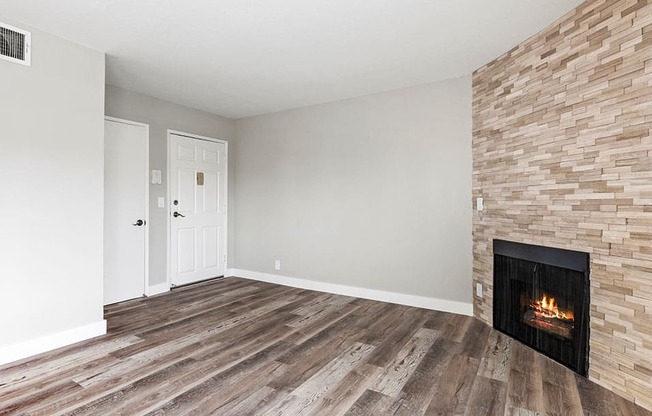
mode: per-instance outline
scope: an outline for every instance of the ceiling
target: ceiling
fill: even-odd
[[[0,0],[0,20],[3,16],[107,53],[107,83],[141,93],[232,118],[239,118],[421,84],[468,74],[537,32],[579,4],[580,0],[188,0]]]

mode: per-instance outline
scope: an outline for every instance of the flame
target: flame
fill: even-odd
[[[544,292],[542,299],[531,303],[531,307],[532,306],[536,314],[548,318],[555,318],[567,320],[574,320],[574,316],[572,312],[568,311],[560,311],[555,301],[555,298],[551,297],[549,298]]]

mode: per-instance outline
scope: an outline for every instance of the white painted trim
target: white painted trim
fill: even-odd
[[[323,282],[245,270],[237,269],[230,269],[232,276],[236,276],[248,279],[272,283],[293,287],[361,298],[429,309],[471,316],[473,315],[473,307],[472,303],[467,303],[427,297],[357,287]]]
[[[147,287],[145,295],[149,297],[149,296],[153,296],[159,294],[167,292],[170,290],[170,286],[167,282],[163,282],[163,283],[158,284]]]
[[[236,269],[230,268],[228,269],[226,269],[224,277],[231,277],[235,276]]]
[[[220,142],[225,144],[228,145],[228,141],[211,137],[203,136],[195,134],[189,133],[184,132],[171,129],[168,129],[168,138],[170,134],[172,134],[182,136],[189,138],[215,142]]]
[[[166,194],[167,206],[166,237],[166,261],[165,265],[166,269],[166,283],[168,287],[171,287],[171,224],[172,202],[170,199],[171,191],[171,178],[170,169],[171,163],[170,152],[171,130],[168,129],[166,136]]]
[[[226,217],[225,232],[225,239],[226,243],[224,249],[226,258],[225,269],[225,276],[227,276],[228,266],[228,249],[229,201],[229,155],[229,142],[225,140],[187,133],[171,129],[167,129],[167,133],[166,137],[167,165],[167,193],[166,197],[168,202],[168,219],[166,223],[167,232],[166,233],[167,242],[166,247],[166,276],[168,288],[172,286],[171,277],[171,231],[172,207],[170,199],[171,191],[171,178],[170,167],[171,163],[170,154],[170,149],[171,135],[176,135],[195,139],[221,143],[225,145],[226,163],[226,172],[225,176],[226,192],[226,208],[225,213]]]
[[[106,320],[103,320],[68,330],[7,346],[0,348],[0,365],[5,364],[26,358],[85,340],[106,334],[107,325]]]
[[[149,285],[149,266],[150,260],[149,251],[150,217],[150,209],[149,190],[150,186],[149,157],[149,147],[150,135],[149,124],[109,116],[105,116],[105,121],[110,121],[144,128],[146,137],[145,138],[145,193],[144,197],[145,199],[145,208],[144,219],[145,223],[144,232],[145,230],[144,243],[145,247],[143,294],[147,296]]]
[[[134,121],[110,116],[105,116],[104,119],[108,121],[111,121],[125,124],[130,125],[142,127],[149,129],[149,125],[144,123]]]

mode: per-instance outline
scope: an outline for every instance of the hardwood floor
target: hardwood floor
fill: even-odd
[[[112,305],[105,310],[110,332],[104,336],[0,368],[0,414],[135,415],[293,415],[297,414],[336,415],[642,415],[652,414],[581,377],[470,317],[285,287],[235,278],[228,278],[177,289],[169,294]]]

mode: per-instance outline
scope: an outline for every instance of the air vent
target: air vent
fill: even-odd
[[[18,29],[6,24],[0,22],[0,58],[5,60],[30,66],[31,62],[31,33],[23,30]]]

